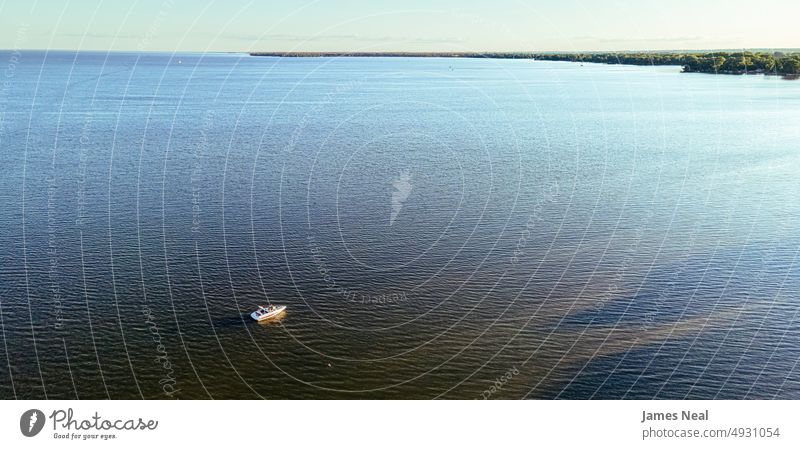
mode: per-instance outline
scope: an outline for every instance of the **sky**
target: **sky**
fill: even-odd
[[[71,49],[113,51],[500,51],[579,51],[780,48],[800,48],[800,35],[796,24],[800,6],[798,0],[671,0],[667,1],[567,0],[392,0],[126,0],[0,0],[0,49]]]

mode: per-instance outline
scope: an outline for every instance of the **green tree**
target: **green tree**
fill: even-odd
[[[725,65],[726,59],[725,57],[721,56],[715,56],[717,57],[712,57],[712,67],[713,71],[718,72]]]
[[[794,57],[784,59],[782,72],[788,74],[792,74],[796,75],[800,74],[800,57],[796,56],[792,56]]]
[[[684,64],[688,71],[694,71],[699,70],[701,65],[700,58],[695,55],[689,55],[684,58]]]

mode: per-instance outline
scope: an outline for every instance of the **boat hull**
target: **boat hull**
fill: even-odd
[[[282,314],[285,310],[287,306],[282,306],[274,311],[264,314],[260,315],[255,312],[251,313],[250,317],[257,321],[266,321],[274,318]]]

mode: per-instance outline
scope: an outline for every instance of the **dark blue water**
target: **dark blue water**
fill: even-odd
[[[4,69],[0,99],[0,398],[800,398],[800,271],[797,264],[800,245],[800,83],[772,77],[681,74],[676,67],[633,67],[516,60],[365,58],[274,59],[233,55],[31,52],[0,52]],[[247,316],[256,306],[269,303],[289,306],[278,322],[258,325]]]

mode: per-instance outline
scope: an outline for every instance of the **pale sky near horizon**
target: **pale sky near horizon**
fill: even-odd
[[[800,47],[800,34],[796,26],[800,4],[795,0],[693,0],[652,1],[584,0],[494,0],[490,1],[448,0],[253,1],[248,0],[78,0],[0,0],[0,48],[169,51],[539,51],[783,48]]]

